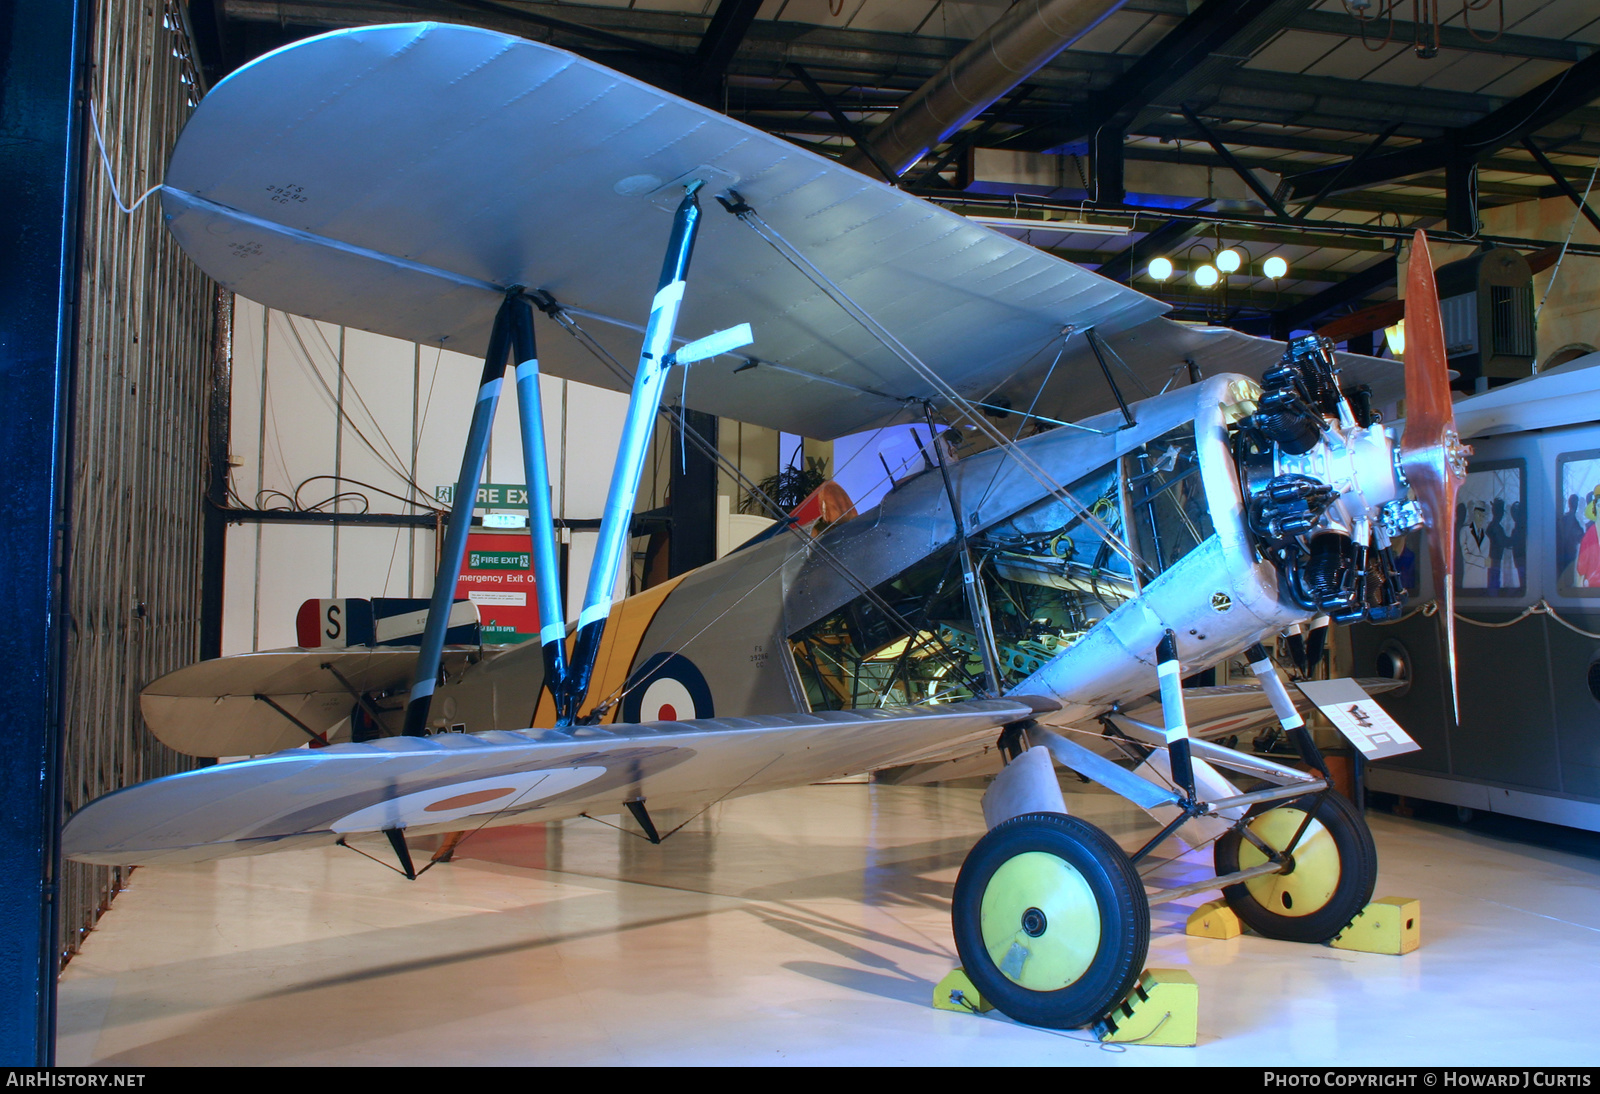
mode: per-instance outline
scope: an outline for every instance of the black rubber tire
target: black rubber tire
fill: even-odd
[[[1350,802],[1335,791],[1324,795],[1312,814],[1330,837],[1338,855],[1339,876],[1331,894],[1319,908],[1291,916],[1264,905],[1243,882],[1221,890],[1228,904],[1244,923],[1266,938],[1320,944],[1334,937],[1371,901],[1377,874],[1377,858],[1373,838],[1363,818]],[[1243,838],[1237,826],[1218,839],[1213,855],[1218,876],[1238,871]],[[1303,814],[1312,811],[1318,795],[1312,794],[1286,802],[1264,803],[1249,810],[1247,823],[1276,809],[1291,808]]]
[[[964,971],[983,998],[1014,1020],[1041,1027],[1063,1029],[1081,1027],[1101,1019],[1131,991],[1144,967],[1150,932],[1149,906],[1137,872],[1123,850],[1104,832],[1078,818],[1054,812],[1021,815],[997,826],[978,841],[964,861],[955,886],[952,913],[953,933]],[[983,940],[981,912],[985,891],[998,870],[1016,856],[1033,851],[1047,852],[1073,866],[1087,883],[1098,910],[1101,938],[1093,960],[1074,981],[1054,990],[1034,990],[1015,982],[996,965]]]

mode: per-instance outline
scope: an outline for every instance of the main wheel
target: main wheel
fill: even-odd
[[[965,973],[986,1000],[1015,1020],[1049,1028],[1075,1028],[1097,1021],[1128,994],[1142,970],[1149,942],[1149,909],[1142,884],[1128,857],[1108,835],[1084,821],[1062,813],[1026,814],[1000,824],[980,839],[964,861],[955,887],[952,914],[955,941]]]
[[[1250,831],[1275,850],[1285,850],[1310,811],[1312,819],[1291,855],[1290,872],[1257,877],[1222,889],[1226,901],[1242,921],[1267,938],[1314,943],[1326,942],[1344,928],[1371,900],[1377,872],[1376,852],[1371,834],[1363,818],[1343,796],[1332,791],[1319,799],[1314,793],[1285,803],[1265,803],[1252,809],[1245,818]],[[1235,827],[1218,839],[1214,854],[1215,868],[1220,876],[1265,863],[1269,858]]]

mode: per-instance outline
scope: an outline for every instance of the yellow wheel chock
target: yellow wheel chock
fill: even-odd
[[[1099,1041],[1173,1047],[1193,1047],[1198,1041],[1198,985],[1187,971],[1170,969],[1146,969],[1132,992],[1112,1012],[1093,1027]]]
[[[1239,918],[1227,904],[1225,900],[1217,899],[1201,905],[1188,918],[1184,932],[1190,936],[1220,939],[1238,938],[1244,930]]]
[[[1344,928],[1328,944],[1334,948],[1371,953],[1402,955],[1416,950],[1420,944],[1420,901],[1412,898],[1387,897],[1373,900]]]
[[[1189,1047],[1197,1043],[1198,1011],[1198,985],[1187,971],[1168,969],[1146,969],[1131,993],[1105,1017],[1091,1028],[1100,1041],[1161,1046]],[[972,1014],[982,1014],[994,1009],[979,993],[960,967],[945,976],[934,989],[933,1005],[936,1009]]]
[[[993,1009],[993,1005],[984,999],[961,968],[956,968],[946,975],[935,988],[933,995],[933,1006],[937,1009],[966,1013],[984,1013]]]

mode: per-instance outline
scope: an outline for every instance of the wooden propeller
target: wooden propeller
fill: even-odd
[[[1434,589],[1444,629],[1454,715],[1459,722],[1459,705],[1454,617],[1454,580],[1457,494],[1465,478],[1466,459],[1472,449],[1460,443],[1454,416],[1439,300],[1425,233],[1416,231],[1408,271],[1405,305],[1405,426],[1400,442],[1400,465],[1418,501],[1430,533],[1428,540]]]

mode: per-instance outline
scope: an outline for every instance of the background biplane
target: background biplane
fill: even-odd
[[[1399,438],[1344,396],[1341,383],[1395,384],[1390,365],[1337,354],[1315,337],[1282,344],[1165,321],[1162,304],[801,149],[560,50],[468,27],[417,24],[342,31],[292,45],[244,66],[206,96],[176,149],[162,194],[168,228],[220,283],[270,306],[431,344],[488,351],[421,648],[272,651],[201,663],[146,690],[145,717],[160,738],[191,755],[274,754],[145,783],[89,803],[65,827],[64,852],[90,863],[190,862],[385,834],[410,874],[409,835],[628,810],[653,840],[658,816],[731,796],[892,766],[931,776],[977,754],[999,775],[984,801],[990,829],[963,867],[953,906],[957,944],[972,981],[1007,1014],[1039,1025],[1082,1025],[1125,995],[1144,963],[1151,904],[1198,889],[1146,893],[1135,866],[1170,835],[1216,844],[1217,879],[1243,918],[1274,937],[1324,941],[1369,900],[1377,866],[1370,833],[1341,797],[1260,640],[1315,619],[1389,618],[1404,597],[1387,554],[1390,538],[1448,511],[1459,471],[1437,313],[1426,263],[1414,262],[1405,391],[1411,417]],[[666,390],[678,384],[682,405],[824,439],[905,420],[955,425],[969,437],[965,459],[932,445],[927,467],[870,511],[821,529],[788,525],[705,568],[613,604],[644,453]],[[444,646],[462,547],[508,358],[515,367],[528,482],[547,482],[537,383],[539,370],[632,392],[586,600],[570,626],[560,598],[546,498],[530,490],[541,641],[503,650]],[[1163,832],[1132,856],[1066,810],[1051,761],[1122,794],[1163,820]],[[1306,771],[1205,740],[1272,718],[1282,723]],[[1246,649],[1260,686],[1183,691],[1179,679]],[[1179,386],[1128,404],[1120,374]],[[1005,421],[984,409],[1029,407]]]

